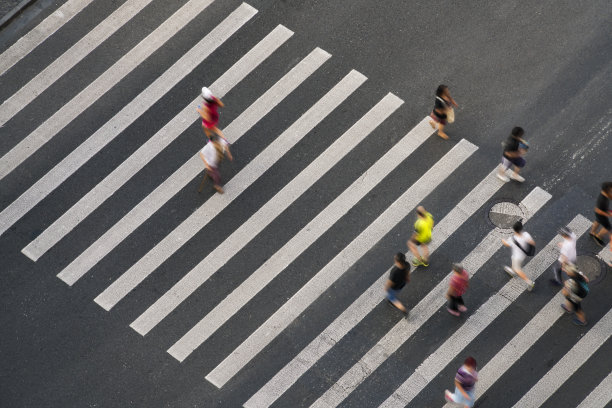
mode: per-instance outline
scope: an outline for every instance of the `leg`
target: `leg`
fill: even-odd
[[[209,177],[208,172],[205,168],[204,173],[204,175],[201,183],[198,190],[198,193],[201,193],[204,187],[206,181],[210,176]]]
[[[594,220],[590,231],[590,235],[597,235],[597,231],[600,225],[597,220]]]
[[[422,244],[421,247],[423,252],[422,259],[425,264],[428,264],[429,256],[429,252],[428,247],[426,244]]]
[[[459,316],[460,314],[457,308],[458,302],[458,298],[454,296],[449,296],[449,305],[447,309],[447,311],[451,314],[455,316]]]
[[[401,302],[395,296],[398,291],[393,289],[388,289],[387,292],[387,297],[388,301],[398,309],[404,313],[407,313],[407,310]]]
[[[210,176],[212,179],[214,184],[214,188],[220,193],[223,194],[223,190],[220,184],[221,183],[220,176],[218,168],[213,168],[211,167],[210,171],[209,169]]]
[[[441,123],[439,123],[438,128],[438,135],[442,138],[446,140],[449,138],[447,134],[444,131],[445,125]]]
[[[415,259],[420,260],[421,257],[417,246],[415,242],[415,240],[413,236],[407,243],[407,245],[413,255],[414,255]]]
[[[557,260],[553,266],[553,271],[554,277],[553,281],[557,284],[561,285],[563,281],[562,282],[561,271],[563,266],[560,261]]]
[[[515,273],[522,279],[526,282],[528,283],[530,292],[532,290],[534,286],[534,282],[528,278],[525,274],[522,269],[522,260],[517,259],[513,259],[512,262],[512,268]]]

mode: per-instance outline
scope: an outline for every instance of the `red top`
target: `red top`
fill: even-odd
[[[464,269],[460,274],[453,272],[450,282],[450,286],[455,292],[456,296],[462,296],[465,292],[468,286],[469,275]]]
[[[218,122],[219,118],[218,109],[218,105],[215,100],[215,102],[209,102],[205,101],[205,108],[209,116],[209,120],[203,119],[202,121],[203,125],[207,128],[212,128],[216,126]]]

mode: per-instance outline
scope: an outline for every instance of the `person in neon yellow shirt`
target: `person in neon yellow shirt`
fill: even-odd
[[[431,241],[432,230],[434,225],[434,220],[431,214],[425,210],[424,206],[419,206],[417,209],[417,220],[414,225],[415,232],[407,243],[408,247],[414,256],[413,263],[414,266],[423,266],[427,267],[429,264],[429,252],[427,244]],[[419,251],[419,245],[422,249],[422,256]]]

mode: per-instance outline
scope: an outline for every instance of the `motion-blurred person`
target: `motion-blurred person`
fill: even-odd
[[[455,377],[455,392],[451,393],[449,390],[445,390],[445,399],[449,402],[460,404],[462,404],[464,408],[469,408],[473,407],[476,399],[474,390],[475,384],[478,380],[477,365],[476,360],[472,357],[468,357],[464,362],[464,363],[459,369]]]
[[[229,146],[225,140],[213,135],[209,141],[199,153],[199,155],[203,162],[206,168],[206,172],[199,190],[200,192],[207,177],[212,179],[215,188],[219,193],[223,194],[223,189],[221,185],[221,180],[218,167],[225,154],[231,160],[233,160],[229,147]]]
[[[529,291],[533,290],[535,282],[529,279],[522,270],[522,264],[527,256],[533,256],[535,252],[535,243],[530,234],[523,230],[523,226],[521,221],[517,221],[513,226],[513,235],[511,240],[507,241],[503,239],[502,240],[503,245],[511,248],[512,253],[511,254],[512,267],[504,266],[504,270],[512,277],[518,276],[526,282],[527,282]]]
[[[399,292],[410,280],[410,265],[406,262],[406,258],[404,254],[398,251],[394,258],[394,265],[390,273],[389,279],[385,282],[384,287],[387,294],[386,298],[388,302],[407,315],[408,311],[402,303],[398,300],[396,296]]]
[[[597,199],[595,209],[595,220],[592,225],[590,232],[590,234],[597,244],[603,247],[604,245],[603,237],[608,233],[610,240],[610,247],[612,252],[612,230],[609,218],[612,214],[610,207],[610,199],[612,199],[612,182],[606,182],[602,184],[601,191]]]
[[[408,247],[414,256],[413,263],[414,267],[421,266],[429,267],[429,252],[427,244],[431,241],[432,231],[434,224],[434,220],[431,214],[425,210],[424,206],[419,206],[417,209],[417,219],[414,225],[415,232],[407,243]],[[419,254],[419,246],[422,248],[423,254]]]
[[[467,311],[462,297],[468,288],[469,274],[464,269],[461,264],[455,263],[452,267],[452,275],[450,279],[448,292],[446,296],[449,301],[447,309],[449,313],[455,316],[460,316],[460,313]]]
[[[589,282],[588,278],[579,271],[574,264],[568,263],[564,269],[569,278],[564,283],[564,287],[562,291],[566,299],[566,302],[560,306],[568,313],[576,313],[572,323],[582,326],[587,325],[586,317],[580,303],[589,294],[588,282]]]
[[[438,135],[444,139],[448,139],[448,135],[444,131],[445,126],[449,123],[454,123],[454,111],[453,107],[459,106],[451,96],[448,87],[445,85],[439,85],[436,91],[436,96],[433,109],[430,115],[431,119],[429,122],[433,129],[438,129]]]
[[[199,106],[196,110],[200,115],[202,119],[202,127],[208,139],[211,139],[211,131],[227,141],[224,135],[217,126],[219,118],[218,108],[224,106],[220,99],[214,96],[208,88],[204,87],[202,89],[202,96],[204,100],[203,107]]]
[[[522,183],[525,179],[517,173],[525,166],[526,162],[523,156],[524,156],[528,149],[528,143],[523,139],[524,131],[521,127],[514,127],[510,135],[503,144],[504,148],[501,163],[498,170],[497,177],[502,181],[507,182],[511,179]],[[513,168],[509,178],[506,173],[511,167]]]
[[[560,248],[560,254],[558,259],[553,266],[554,279],[550,279],[552,283],[560,286],[564,283],[561,277],[561,272],[568,263],[575,264],[577,259],[576,250],[576,243],[577,237],[568,227],[564,227],[559,230],[559,234],[563,237],[563,241],[558,244]]]

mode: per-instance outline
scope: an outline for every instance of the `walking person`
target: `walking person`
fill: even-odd
[[[497,177],[502,181],[507,182],[511,179],[522,183],[525,179],[519,175],[519,171],[525,166],[526,161],[523,157],[527,151],[529,146],[527,142],[523,139],[524,131],[521,127],[514,127],[510,135],[503,144],[504,148],[501,163],[498,170]],[[506,171],[513,167],[510,177],[506,176]]]
[[[576,243],[577,237],[568,227],[564,227],[559,230],[559,234],[563,237],[563,241],[558,244],[560,248],[560,254],[558,259],[553,266],[554,277],[550,282],[559,286],[563,285],[563,281],[561,277],[561,272],[567,264],[575,264],[577,259],[576,250]]]
[[[461,264],[455,263],[452,267],[452,275],[449,284],[449,288],[446,295],[449,302],[447,309],[449,313],[455,316],[461,316],[459,314],[467,311],[462,297],[468,287],[469,275],[465,270]]]
[[[385,282],[384,287],[387,294],[386,296],[386,300],[406,315],[408,314],[408,311],[402,303],[398,300],[396,296],[399,292],[410,280],[410,266],[408,263],[404,254],[398,251],[394,258],[394,265],[391,269],[389,279]]]
[[[475,385],[478,380],[477,365],[476,360],[472,357],[468,357],[464,362],[464,363],[459,369],[455,377],[455,392],[451,393],[449,390],[445,390],[445,397],[446,401],[463,405],[464,408],[469,408],[473,407],[476,399],[474,389],[475,389]]]
[[[438,129],[438,135],[445,140],[449,138],[447,134],[443,131],[448,122],[449,123],[454,123],[454,111],[453,107],[459,107],[455,101],[451,96],[447,85],[439,85],[436,91],[436,98],[434,103],[434,107],[430,115],[431,119],[429,122],[433,129]]]
[[[215,135],[213,135],[209,141],[199,153],[199,155],[203,162],[206,168],[204,178],[200,187],[199,191],[202,190],[206,178],[211,178],[215,188],[220,194],[224,193],[221,183],[220,173],[218,168],[220,163],[225,155],[231,160],[233,159],[228,143],[224,140]]]
[[[595,210],[595,220],[592,225],[590,232],[591,236],[597,244],[603,247],[604,243],[603,238],[607,233],[610,237],[610,248],[612,252],[612,229],[609,217],[612,216],[612,212],[610,209],[610,199],[612,199],[612,182],[606,182],[602,184],[601,190],[596,202]]]
[[[564,283],[564,287],[562,292],[566,299],[566,302],[560,306],[568,313],[574,313],[575,315],[573,323],[584,327],[587,323],[585,314],[581,306],[581,301],[586,297],[589,292],[588,284],[589,280],[582,272],[578,271],[575,265],[571,263],[565,265],[565,271],[569,278]]]
[[[196,110],[200,115],[202,119],[202,127],[207,138],[210,139],[213,132],[220,137],[227,141],[223,133],[217,126],[219,118],[218,108],[224,106],[221,100],[214,96],[208,88],[204,87],[202,89],[202,96],[204,100],[203,107],[199,105]]]
[[[522,264],[526,257],[535,255],[535,243],[530,234],[523,230],[523,225],[521,221],[517,221],[513,226],[513,235],[511,240],[507,241],[503,239],[502,240],[503,245],[511,248],[511,255],[512,267],[504,266],[504,269],[511,277],[518,276],[526,282],[527,282],[529,291],[533,290],[535,283],[526,276],[522,269]]]
[[[417,219],[414,225],[415,232],[408,241],[407,245],[414,256],[413,263],[414,267],[421,266],[429,267],[429,252],[427,244],[431,241],[432,231],[434,224],[434,220],[431,214],[425,210],[424,206],[417,206]],[[422,249],[422,256],[419,250],[419,245]]]

